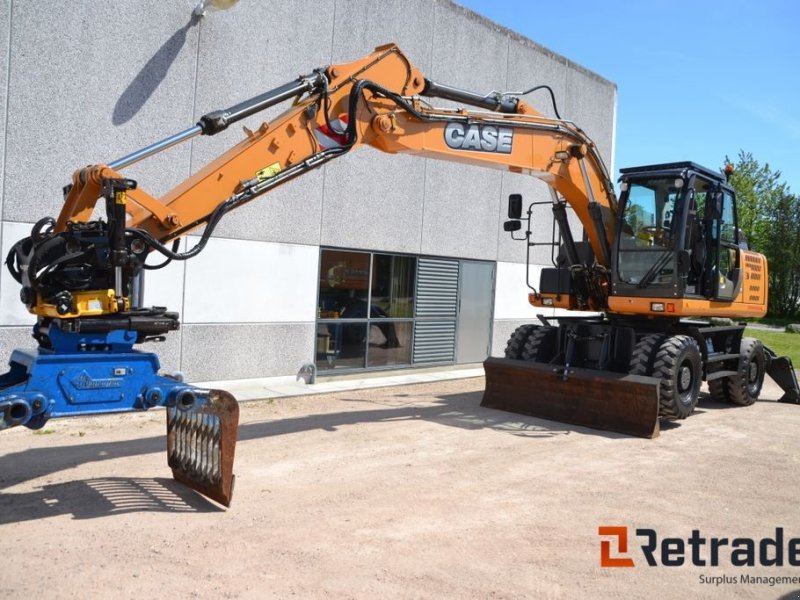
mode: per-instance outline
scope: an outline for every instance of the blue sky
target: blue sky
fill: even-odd
[[[800,0],[693,0],[672,0],[539,2],[535,0],[457,0],[461,4],[565,56],[618,84],[616,168],[689,159],[714,169],[722,166],[726,154],[734,160],[740,149],[751,152],[757,160],[780,172],[795,194],[800,193]]]

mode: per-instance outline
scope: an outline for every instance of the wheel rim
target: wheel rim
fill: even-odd
[[[750,366],[749,364],[748,383],[751,385],[757,381],[758,373],[758,365],[755,361],[751,361]]]
[[[691,364],[687,361],[684,361],[679,368],[677,380],[679,394],[681,402],[685,405],[691,404],[692,398],[692,392],[694,385],[694,375]]]
[[[753,397],[757,396],[760,391],[760,385],[762,374],[762,369],[758,360],[754,359],[749,363],[747,374],[747,390],[749,395]]]

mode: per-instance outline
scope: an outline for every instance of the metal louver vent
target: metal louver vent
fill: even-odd
[[[413,363],[446,362],[454,362],[455,358],[456,323],[458,303],[458,287],[459,265],[458,261],[440,259],[420,258],[418,262],[416,288],[416,317],[414,331]]]

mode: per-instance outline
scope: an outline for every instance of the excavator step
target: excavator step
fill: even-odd
[[[607,430],[650,439],[659,435],[659,382],[657,378],[586,369],[571,368],[564,378],[563,369],[552,365],[519,360],[489,357],[484,363],[486,383],[481,406],[602,430]]]
[[[171,468],[175,479],[226,507],[230,506],[235,479],[233,469],[239,414],[238,404],[232,395],[222,390],[209,390],[204,403],[194,402],[194,398],[179,398],[175,405],[167,407],[167,442],[168,464]]]

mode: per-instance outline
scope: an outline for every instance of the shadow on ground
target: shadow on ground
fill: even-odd
[[[612,439],[630,439],[625,434],[603,431],[480,407],[481,391],[439,395],[433,404],[426,398],[404,393],[381,393],[377,399],[346,397],[338,401],[352,405],[364,405],[364,409],[315,414],[244,424],[239,427],[239,442],[316,430],[334,433],[341,428],[356,424],[421,420],[469,430],[490,429],[512,435],[538,439],[578,433]],[[172,512],[206,512],[221,509],[182,485],[166,479],[109,478],[49,485],[30,493],[0,495],[0,523],[40,518],[57,514],[71,514],[78,519],[133,512],[167,511]],[[165,452],[166,442],[163,435],[108,443],[82,443],[73,445],[27,449],[0,457],[0,489],[92,462]],[[696,414],[730,407],[704,397]],[[661,420],[662,431],[681,427],[679,423]]]
[[[361,423],[375,423],[404,420],[425,420],[439,424],[473,430],[489,428],[515,435],[537,438],[565,435],[576,431],[608,437],[626,437],[619,434],[598,431],[480,407],[481,391],[438,396],[435,405],[427,401],[416,402],[411,396],[399,394],[381,394],[380,401],[346,397],[341,402],[365,405],[365,409],[305,415],[289,418],[242,424],[239,428],[238,442],[245,443],[249,440],[320,430],[335,432],[343,427]],[[155,453],[164,453],[166,449],[165,435],[112,442],[79,443],[75,445],[31,448],[0,457],[0,490],[53,473],[90,463]]]
[[[46,485],[32,492],[16,494],[0,494],[0,525],[69,514],[75,519],[86,519],[130,513],[153,512],[188,513],[214,512],[223,510],[185,486],[171,479],[123,478],[98,478]]]

